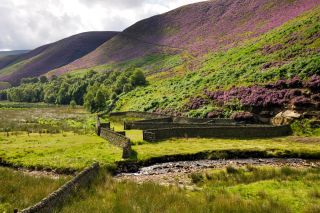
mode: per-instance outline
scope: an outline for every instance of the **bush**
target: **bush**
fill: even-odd
[[[76,104],[75,100],[73,100],[70,102],[70,106],[73,110],[75,108],[77,104]]]
[[[236,169],[236,168],[232,166],[228,166],[226,169],[227,173],[230,174],[234,174],[239,173],[238,169]]]
[[[204,176],[200,173],[193,173],[190,175],[191,181],[192,179],[192,183],[197,184],[198,184],[204,181]]]
[[[131,77],[131,84],[135,86],[142,86],[146,84],[146,80],[144,75],[142,71],[143,70],[137,69],[136,69]]]

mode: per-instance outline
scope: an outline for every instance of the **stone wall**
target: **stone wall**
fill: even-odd
[[[142,130],[154,129],[171,128],[179,128],[194,127],[198,128],[218,126],[240,126],[240,124],[233,123],[228,124],[206,123],[179,123],[161,122],[125,122],[124,125],[124,129],[127,130],[135,129]]]
[[[101,133],[101,128],[106,128],[110,129],[111,125],[110,122],[106,123],[101,123],[100,118],[101,117],[97,116],[96,125],[96,133],[99,137]]]
[[[123,153],[122,157],[125,159],[126,158],[130,158],[132,152],[130,139],[125,136],[124,135],[122,131],[122,133],[118,133],[110,129],[105,128],[101,128],[101,131],[100,136],[105,139],[109,141],[110,143],[123,149]]]
[[[187,138],[189,137],[194,138],[198,137],[203,138],[265,138],[287,136],[293,133],[290,126],[267,126],[249,125],[247,126],[221,126],[197,128],[193,127],[177,128],[167,128],[163,129],[143,130],[143,140],[152,142],[162,140],[170,138]]]
[[[21,211],[23,213],[45,213],[52,212],[58,207],[63,204],[64,201],[73,193],[81,187],[88,185],[97,175],[99,171],[99,167],[100,168],[98,163],[96,163],[82,171],[71,180],[54,192],[35,205]]]
[[[221,124],[225,123],[226,124],[230,123],[234,123],[235,121],[231,119],[216,119],[198,118],[178,117],[168,117],[168,115],[159,114],[146,112],[141,112],[130,111],[126,112],[116,112],[110,113],[109,117],[124,117],[122,116],[129,117],[135,117],[144,119],[146,119],[139,122],[149,122],[145,120],[151,120],[159,122],[162,121],[170,122],[183,123],[217,123]]]

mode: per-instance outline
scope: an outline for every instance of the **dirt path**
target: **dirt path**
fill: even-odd
[[[320,160],[315,160],[291,159],[280,159],[273,158],[269,159],[245,159],[223,160],[211,160],[189,161],[177,162],[158,164],[152,166],[141,168],[138,173],[134,173],[118,174],[115,178],[120,181],[129,180],[134,181],[138,183],[148,182],[149,181],[156,182],[162,185],[176,185],[184,187],[192,185],[191,180],[189,177],[190,174],[196,172],[205,171],[211,169],[222,169],[228,167],[228,166],[241,167],[249,165],[254,166],[268,166],[281,167],[308,168],[320,168]]]

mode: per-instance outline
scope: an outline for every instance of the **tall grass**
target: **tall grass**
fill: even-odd
[[[314,200],[314,195],[304,197],[304,194],[309,192],[311,188],[306,188],[305,185],[309,185],[313,188],[318,188],[320,173],[320,169],[311,169],[301,170],[289,168],[278,169],[270,168],[261,168],[250,167],[239,169],[234,168],[230,174],[230,169],[221,171],[216,170],[207,176],[203,174],[201,178],[203,186],[201,190],[191,191],[173,186],[166,187],[150,182],[139,184],[130,181],[120,182],[116,181],[109,176],[101,174],[94,184],[88,189],[82,191],[69,200],[65,206],[56,212],[141,212],[149,213],[176,212],[190,212],[194,213],[199,212],[258,212],[268,212],[272,213],[277,212],[315,212],[319,207],[319,201]],[[273,181],[274,185],[270,184],[266,191],[259,191],[254,195],[247,196],[240,187],[247,187],[249,192],[255,189],[255,185],[249,183],[259,184],[266,180]],[[291,183],[295,184],[298,180],[297,190],[303,190],[302,195],[297,195],[293,188],[289,188],[285,185]],[[283,195],[288,199],[279,199]],[[299,200],[294,200],[297,196]],[[291,202],[284,202],[287,200]]]
[[[37,177],[28,175],[21,172],[16,171],[9,169],[0,167],[0,212],[13,212],[14,208],[22,209],[32,205],[38,202],[42,199],[65,183],[69,178],[65,177],[62,177],[58,179],[54,179],[47,177]]]

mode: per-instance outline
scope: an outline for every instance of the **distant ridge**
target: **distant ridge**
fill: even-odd
[[[107,63],[120,62],[137,58],[156,53],[162,53],[173,54],[184,51],[196,56],[201,55],[221,49],[227,49],[241,43],[247,39],[258,36],[282,24],[319,4],[320,0],[216,0],[187,5],[166,13],[159,15],[140,21],[128,28],[124,31],[106,42],[94,51],[70,64],[55,70],[54,73],[58,74],[62,74],[72,70],[87,68]]]
[[[0,81],[7,81],[14,85],[19,83],[21,78],[39,76],[45,74],[49,71],[68,64],[79,58],[80,58],[94,50],[109,39],[118,34],[118,32],[86,32],[69,37],[53,43],[42,46],[25,54],[14,56],[6,56],[0,58]]]
[[[30,51],[31,50],[14,50],[12,51],[0,51],[0,58],[6,56],[14,55],[18,55],[26,53]]]

